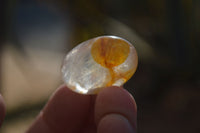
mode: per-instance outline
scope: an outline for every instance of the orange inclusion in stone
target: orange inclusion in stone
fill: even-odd
[[[113,71],[113,67],[117,66],[121,64],[126,60],[129,55],[130,51],[130,47],[128,43],[122,39],[104,37],[97,39],[93,44],[91,50],[91,54],[94,60],[99,64],[104,67],[108,68],[111,76],[111,81],[108,82],[107,85],[108,86],[112,85],[116,80],[121,78],[125,80],[125,81],[131,77],[130,72],[128,73],[120,74]]]
[[[91,54],[93,58],[96,62],[104,67],[108,68],[109,69],[113,69],[111,68],[117,66],[121,64],[126,60],[128,56],[130,51],[129,44],[125,41],[121,39],[113,38],[104,37],[96,40],[93,44],[91,50]]]

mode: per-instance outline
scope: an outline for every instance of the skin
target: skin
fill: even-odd
[[[81,95],[72,91],[64,86],[60,86],[52,96],[44,108],[37,117],[34,122],[28,130],[27,133],[113,133],[111,132],[118,133],[136,133],[136,123],[137,109],[136,104],[134,99],[129,92],[124,89],[120,87],[110,87],[104,88],[97,96],[91,95]],[[3,103],[2,98],[0,98],[0,122],[2,121],[5,115],[5,107]]]

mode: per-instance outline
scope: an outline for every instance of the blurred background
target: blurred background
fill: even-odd
[[[136,47],[139,57],[139,63],[138,68],[134,76],[126,83],[125,88],[129,90],[135,98],[138,106],[138,133],[147,133],[175,133],[179,132],[184,133],[200,133],[199,121],[200,117],[200,22],[200,0],[27,0],[0,0],[0,51],[0,92],[6,101],[7,113],[3,126],[0,130],[1,133],[20,133],[25,132],[39,112],[43,107],[55,88],[62,84],[60,68],[64,57],[68,51],[81,42],[94,37],[102,35],[116,35],[124,38],[128,40]]]

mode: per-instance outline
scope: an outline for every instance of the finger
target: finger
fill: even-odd
[[[0,96],[0,127],[2,125],[5,115],[5,106],[4,101],[1,95]]]
[[[65,132],[69,133],[76,132],[82,128],[83,128],[83,124],[86,120],[88,116],[90,109],[90,101],[91,97],[88,95],[81,95],[74,92],[70,90],[66,87],[62,85],[55,93],[49,101],[43,110],[40,114],[35,122],[29,130],[28,132],[30,133],[34,131],[37,131],[37,133],[45,133],[50,131],[53,133],[57,133],[57,132],[61,133]]]
[[[127,132],[132,130],[136,131],[136,125],[137,109],[136,104],[134,99],[129,92],[124,89],[120,87],[113,87],[115,86],[104,89],[100,92],[96,99],[95,112],[95,121],[97,125],[97,129],[99,133],[108,132],[114,132],[118,133],[122,131],[123,129],[123,132],[127,131]],[[109,127],[111,128],[104,128],[106,127],[110,126]],[[118,126],[120,125],[125,125],[123,126]]]
[[[133,127],[131,125],[127,119],[123,116],[119,114],[118,114],[110,113],[112,114],[105,115],[100,121],[98,125],[97,133],[134,133]]]

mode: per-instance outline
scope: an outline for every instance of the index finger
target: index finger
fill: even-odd
[[[136,103],[134,99],[130,93],[121,87],[116,87],[112,86],[105,89],[98,94],[96,99],[95,110],[95,120],[97,124],[97,130],[101,133],[110,133],[108,132],[122,133],[126,132],[127,133],[131,133],[136,132],[136,125],[137,119],[136,121],[137,115],[137,108]]]

